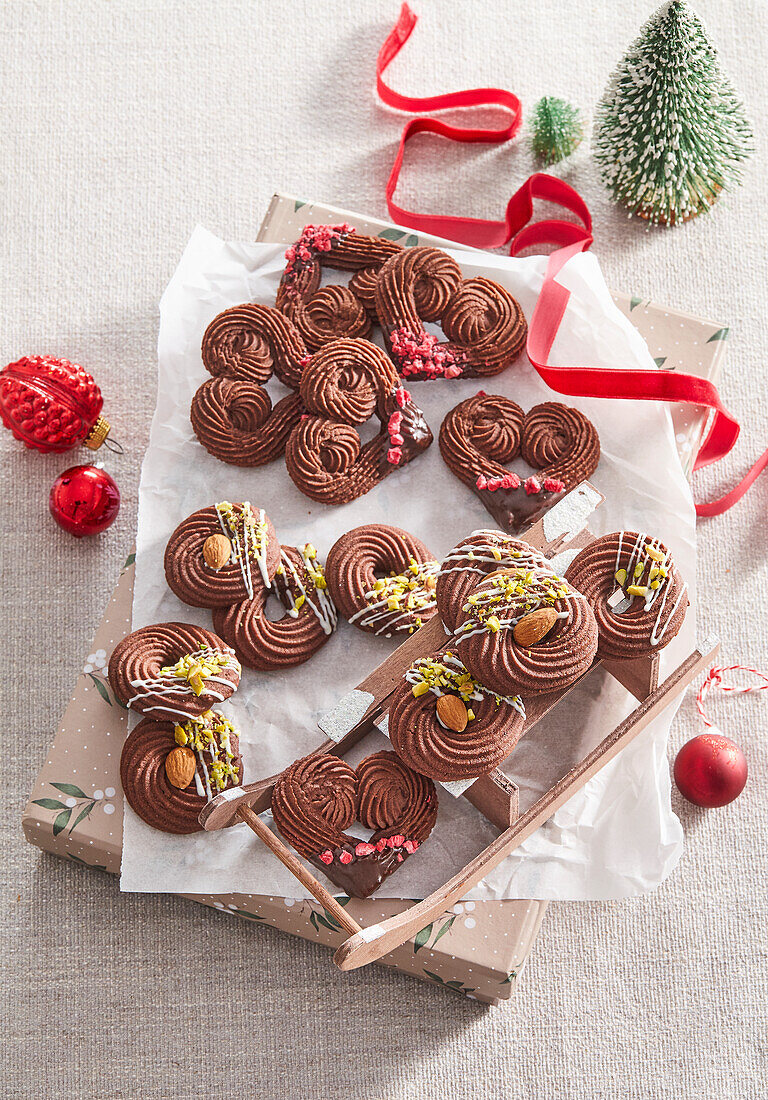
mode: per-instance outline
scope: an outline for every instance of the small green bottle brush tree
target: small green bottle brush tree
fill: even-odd
[[[545,96],[536,103],[529,121],[530,141],[532,151],[537,159],[548,165],[554,164],[571,154],[582,141],[584,133],[583,123],[579,110],[564,100],[556,97]]]
[[[651,223],[672,225],[707,211],[723,191],[735,187],[741,180],[740,167],[753,150],[753,134],[739,98],[719,65],[717,54],[700,21],[684,0],[669,0],[651,18],[624,59],[619,63],[597,108],[593,150],[603,180],[614,200]]]

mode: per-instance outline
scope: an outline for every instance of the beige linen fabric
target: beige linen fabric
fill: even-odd
[[[78,541],[55,528],[46,511],[53,477],[83,455],[44,457],[24,450],[3,431],[1,548],[5,621],[1,683],[3,893],[0,1094],[12,1097],[183,1098],[201,1096],[476,1097],[757,1097],[765,1091],[765,789],[768,700],[758,696],[716,703],[716,716],[748,753],[753,774],[745,795],[731,808],[703,814],[676,801],[688,839],[681,866],[655,896],[624,903],[552,906],[516,1000],[492,1011],[378,968],[345,977],[333,969],[327,951],[169,897],[120,896],[116,880],[41,855],[23,842],[19,822],[22,807],[131,539],[140,461],[154,404],[157,301],[196,222],[229,239],[252,237],[275,188],[378,214],[402,118],[377,106],[372,90],[376,49],[397,14],[397,0],[209,3],[7,0],[0,11],[4,126],[0,154],[4,201],[0,274],[0,361],[43,351],[81,361],[97,375],[124,459],[106,459],[124,494],[120,520],[100,539]],[[768,32],[763,3],[697,2],[758,126],[758,152],[744,188],[705,219],[671,232],[646,232],[608,203],[584,148],[563,171],[593,208],[598,255],[610,285],[718,320],[733,327],[723,396],[745,426],[737,453],[720,470],[697,477],[698,495],[717,494],[767,444],[766,365],[765,62]],[[390,74],[398,89],[418,95],[488,83],[514,88],[529,109],[542,94],[559,94],[589,109],[652,4],[417,0],[422,23]],[[764,615],[767,478],[735,511],[700,526],[700,628],[722,633],[724,661],[768,666]],[[532,168],[526,149],[446,148],[428,137],[410,157],[401,199],[425,209],[499,216],[507,197]],[[697,730],[690,698],[673,730],[673,749]]]

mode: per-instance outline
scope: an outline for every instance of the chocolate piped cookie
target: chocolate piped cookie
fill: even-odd
[[[421,411],[401,384],[392,364],[382,350],[368,341],[343,339],[327,344],[311,358],[302,376],[300,393],[309,414],[302,418],[289,437],[286,447],[286,466],[293,481],[304,494],[321,503],[344,504],[366,493],[395,470],[405,465],[430,445],[433,437]],[[373,416],[378,419],[381,429],[375,438],[363,445],[355,427]]]
[[[597,467],[600,455],[599,437],[593,425],[580,411],[555,402],[541,403],[525,413],[517,403],[500,395],[488,395],[482,391],[458,405],[446,415],[440,429],[439,444],[442,457],[451,472],[473,490],[493,517],[505,530],[514,533],[535,522],[568,491],[589,477]],[[506,467],[519,457],[538,470],[537,474],[524,479]]]
[[[271,397],[264,387],[247,381],[222,377],[209,380],[201,385],[194,395],[190,411],[190,420],[197,439],[212,456],[229,464],[244,467],[255,467],[268,464],[282,456],[290,433],[299,422],[305,410],[299,394],[288,394],[273,406]]]
[[[337,616],[316,551],[310,544],[301,548],[282,546],[280,553],[280,561],[272,581],[271,589],[261,586],[256,589],[253,597],[227,607],[213,609],[214,630],[231,645],[243,665],[261,671],[272,671],[296,666],[305,662],[325,644],[336,627]],[[266,616],[267,602],[271,593],[278,598],[286,611],[277,621]]]
[[[371,334],[372,316],[370,287],[383,263],[401,250],[401,246],[387,239],[359,234],[348,224],[319,226],[307,225],[298,241],[286,250],[287,263],[276,298],[276,308],[294,323],[310,351],[316,351],[330,341],[341,338],[365,338]],[[320,287],[323,266],[356,273],[348,286],[332,285]],[[357,292],[362,286],[364,298]]]
[[[430,246],[407,249],[392,257],[381,268],[375,287],[375,309],[382,328],[387,346],[402,377],[414,380],[466,377],[484,377],[500,373],[521,355],[527,335],[527,324],[519,303],[501,285],[483,277],[464,280],[459,265],[445,252]],[[439,322],[447,339],[442,343],[425,329],[425,322]]]
[[[501,569],[543,570],[549,568],[547,559],[527,543],[495,530],[477,530],[461,541],[442,561],[437,576],[435,593],[438,611],[448,633],[454,633],[463,617],[465,601],[482,578]]]
[[[411,634],[436,612],[435,586],[438,564],[431,552],[418,538],[401,529],[387,524],[369,524],[355,528],[341,536],[329,551],[326,564],[326,577],[334,602],[343,616],[359,629],[378,635]]]
[[[256,593],[268,588],[280,563],[280,545],[273,525],[263,509],[253,508],[249,502],[233,503],[224,501],[195,512],[181,523],[169,538],[164,557],[164,565],[167,582],[172,591],[184,602],[195,607],[222,607],[254,597]]]
[[[120,769],[123,790],[130,807],[151,827],[174,834],[189,834],[200,830],[199,813],[210,799],[222,791],[242,784],[242,763],[237,732],[231,722],[217,711],[208,711],[204,715],[177,722],[144,718],[127,737],[122,751]]]
[[[597,653],[600,658],[619,660],[646,656],[667,646],[680,630],[689,604],[687,584],[680,574],[667,547],[659,540],[647,534],[633,531],[621,531],[608,534],[596,539],[577,554],[566,571],[566,579],[585,596],[594,612],[599,636]]]
[[[239,685],[241,668],[233,650],[218,636],[212,632],[190,624],[171,622],[151,625],[132,632],[116,645],[109,662],[108,677],[114,692],[123,705],[154,718],[183,720],[203,714],[231,696]]]
[[[233,465],[252,467],[267,464],[283,454],[287,438],[305,410],[297,393],[283,397],[274,407],[264,385],[273,375],[296,391],[308,355],[306,346],[295,326],[276,309],[256,304],[245,304],[222,311],[209,325],[203,337],[201,352],[204,365],[212,377],[198,388],[191,405],[190,420],[197,439],[214,457]]]
[[[422,774],[443,782],[467,779],[486,774],[508,757],[522,735],[525,721],[525,710],[521,697],[496,693],[474,678],[453,650],[420,659],[411,665],[393,694],[388,714],[388,733],[397,752],[408,765]]]
[[[564,689],[580,678],[590,667],[597,651],[598,631],[592,608],[584,596],[549,568],[525,568],[517,566],[493,573],[482,579],[467,597],[461,619],[454,633],[453,643],[459,656],[478,681],[498,693],[522,692],[524,696]]]
[[[207,371],[215,378],[224,377],[246,381],[260,385],[266,383],[274,373],[288,388],[297,389],[308,350],[299,332],[289,319],[275,308],[253,303],[247,303],[224,310],[211,321],[204,334],[201,347],[202,360]]]
[[[393,752],[382,751],[367,757],[354,769],[344,761],[330,754],[313,754],[296,761],[277,780],[272,797],[272,814],[278,830],[291,845],[348,895],[362,898],[370,896],[428,837],[435,824],[438,804],[436,791],[430,780],[412,770]],[[359,840],[346,833],[356,819],[373,833],[367,841]]]

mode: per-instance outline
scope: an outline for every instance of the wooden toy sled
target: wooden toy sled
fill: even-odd
[[[658,683],[659,655],[627,661],[594,661],[586,677],[600,664],[634,696],[638,703],[628,716],[520,816],[518,809],[518,787],[497,768],[468,785],[461,793],[500,831],[499,836],[459,872],[428,897],[383,922],[362,929],[258,814],[269,809],[277,775],[221,793],[202,810],[199,821],[206,830],[214,830],[245,822],[351,936],[337,950],[333,960],[342,971],[355,969],[377,960],[412,938],[462,897],[547,820],[685,690],[688,685],[716,656],[720,643],[713,637],[700,644],[663,682]],[[414,659],[434,653],[449,640],[437,614],[409,638],[318,722],[327,737],[314,751],[341,756],[376,726],[386,729],[386,715],[391,695]],[[586,526],[589,516],[604,498],[587,482],[568,494],[550,512],[519,536],[550,558],[561,573],[578,550],[588,545],[594,537]],[[575,684],[564,690],[526,698],[525,734],[570,692]]]

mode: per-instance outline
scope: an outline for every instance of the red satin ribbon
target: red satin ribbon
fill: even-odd
[[[529,325],[527,352],[531,363],[552,390],[572,396],[687,403],[714,410],[710,428],[696,458],[694,470],[716,462],[730,452],[739,436],[739,424],[723,405],[715,385],[704,378],[675,372],[587,367],[556,367],[549,365],[549,356],[571,294],[557,280],[557,275],[570,258],[592,244],[592,224],[589,209],[576,191],[563,181],[543,173],[534,173],[508,201],[504,221],[422,214],[398,206],[394,200],[407,142],[418,133],[433,133],[457,142],[503,143],[516,135],[523,115],[519,98],[506,90],[491,88],[474,89],[428,97],[403,96],[384,83],[383,72],[407,41],[418,19],[405,2],[396,24],[382,46],[377,59],[377,90],[382,101],[395,109],[413,112],[484,106],[500,107],[511,114],[507,125],[497,129],[454,126],[433,118],[410,119],[405,125],[386,187],[387,207],[394,222],[427,233],[479,248],[493,248],[509,244],[512,256],[531,246],[554,243],[559,249],[550,255],[542,289]],[[768,450],[737,487],[719,500],[695,506],[698,516],[715,516],[731,508],[744,494],[768,463]],[[534,198],[558,204],[575,215],[579,223],[554,219],[532,222]]]

